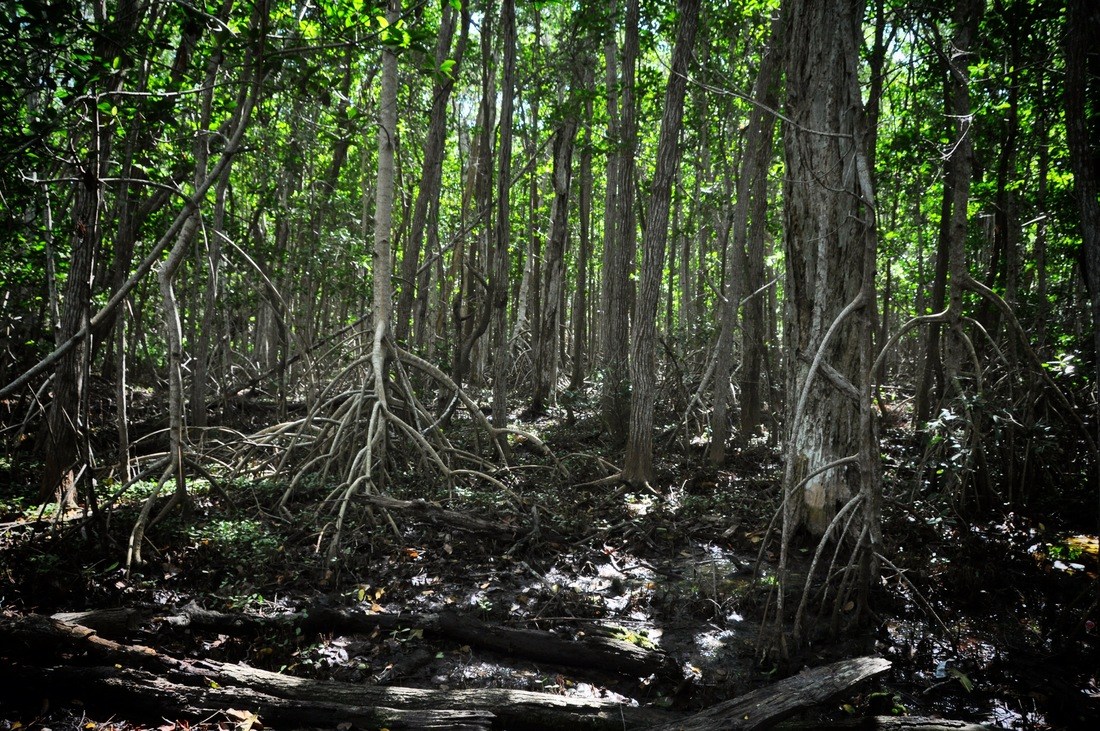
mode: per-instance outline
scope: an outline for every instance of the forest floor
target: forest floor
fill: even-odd
[[[905,482],[917,447],[898,427],[885,442],[890,491],[886,504],[884,553],[892,562],[873,598],[873,612],[837,639],[823,632],[790,660],[781,661],[761,643],[761,621],[776,592],[774,543],[765,536],[777,502],[779,455],[763,442],[737,451],[721,468],[706,466],[700,445],[660,442],[658,491],[575,486],[605,450],[597,420],[581,414],[573,425],[552,417],[528,423],[566,461],[574,476],[566,481],[531,457],[511,485],[524,504],[505,499],[489,485],[448,487],[391,475],[393,497],[422,499],[517,529],[497,535],[470,532],[431,513],[392,511],[393,527],[378,509],[356,503],[335,562],[323,561],[333,516],[320,505],[328,488],[316,482],[295,493],[288,518],[274,509],[286,485],[267,479],[237,478],[220,484],[226,493],[194,480],[190,516],[176,512],[149,533],[145,564],[128,574],[122,564],[129,530],[151,483],[135,484],[109,516],[55,516],[34,507],[34,464],[28,456],[8,455],[0,465],[0,607],[6,614],[47,614],[122,607],[140,617],[112,638],[185,658],[215,660],[306,677],[368,685],[442,689],[509,688],[680,711],[700,710],[810,666],[870,653],[893,661],[891,672],[813,711],[806,722],[828,724],[878,714],[941,716],[1014,729],[1095,728],[1100,719],[1100,639],[1094,506],[1065,506],[1061,512],[958,514]],[[42,687],[40,694],[8,693],[0,684],[0,729],[254,728],[262,719],[223,714],[190,720],[114,707],[62,687]],[[485,628],[546,630],[570,639],[609,637],[666,657],[674,670],[641,675],[608,667],[574,667],[492,649],[417,618],[445,615],[474,619]],[[366,632],[308,630],[279,622],[214,626],[177,621],[187,606],[263,620],[302,615],[321,608],[412,620]],[[795,551],[804,560],[814,549],[808,541]]]

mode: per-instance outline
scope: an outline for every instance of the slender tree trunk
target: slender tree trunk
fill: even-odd
[[[642,270],[631,332],[630,373],[632,386],[628,440],[622,479],[635,486],[650,484],[653,480],[653,427],[656,378],[656,317],[669,223],[671,191],[681,153],[679,142],[688,69],[698,22],[699,0],[678,0],[679,20],[658,145],[657,160],[644,237]]]
[[[455,308],[457,345],[452,377],[460,387],[468,377],[473,381],[478,374],[472,372],[474,363],[470,355],[488,327],[491,318],[492,304],[486,276],[491,265],[488,259],[493,188],[492,183],[492,143],[496,104],[495,68],[493,63],[491,22],[493,6],[492,0],[487,0],[487,9],[481,30],[482,84],[478,136],[470,162],[467,191],[472,191],[472,198],[479,221],[476,240],[470,247],[465,257],[457,256],[453,268],[461,283]],[[485,274],[480,270],[487,263]]]
[[[579,249],[577,255],[576,285],[573,303],[573,338],[572,369],[569,390],[575,392],[583,390],[586,371],[587,310],[588,306],[588,263],[591,252],[591,225],[593,185],[592,158],[592,120],[594,87],[594,58],[592,63],[586,65],[584,110],[585,118],[584,135],[580,165],[579,216]]]
[[[948,62],[950,78],[950,118],[954,120],[956,128],[951,177],[952,195],[949,242],[948,247],[950,287],[948,298],[950,310],[949,325],[952,331],[959,331],[963,310],[963,293],[969,276],[966,259],[966,243],[969,218],[968,209],[973,163],[973,116],[970,103],[969,81],[970,47],[976,38],[981,18],[985,8],[985,0],[966,0],[956,7],[956,29]],[[958,337],[948,338],[944,361],[945,385],[950,386],[956,383],[963,358],[963,346]]]
[[[635,186],[636,114],[635,87],[636,64],[639,53],[639,0],[627,0],[620,81],[621,97],[621,113],[618,118],[618,126],[608,131],[615,149],[614,171],[617,177],[608,187],[614,187],[615,207],[606,214],[612,225],[605,239],[602,289],[603,305],[601,361],[604,382],[601,397],[601,416],[613,442],[620,443],[626,438],[629,421],[629,333],[630,329],[631,281],[636,250]],[[613,112],[614,100],[609,92],[609,112]],[[614,123],[614,114],[609,115]]]
[[[515,354],[523,348],[523,342],[530,334],[533,326],[537,331],[538,323],[538,304],[539,260],[541,248],[536,218],[539,205],[538,166],[532,166],[529,176],[523,273],[517,297],[516,314],[510,339]],[[524,142],[525,153],[532,159],[538,154],[538,135],[540,115],[540,94],[537,85],[528,101],[530,111],[529,132]],[[541,59],[541,18],[539,5],[533,5],[530,11],[533,15],[534,43],[531,52],[537,65]]]
[[[516,44],[515,0],[502,0],[501,31],[503,50],[503,67],[501,97],[501,112],[498,149],[499,167],[497,181],[497,204],[494,236],[495,246],[492,282],[494,317],[492,337],[493,353],[493,387],[492,420],[495,427],[503,427],[507,424],[508,368],[507,307],[509,290],[511,223],[510,201],[511,161],[513,142],[512,126],[515,86]]]
[[[950,241],[955,167],[954,156],[944,160],[944,184],[941,198],[940,217],[931,295],[931,308],[934,313],[943,311],[947,302],[947,283],[950,259]],[[933,323],[928,326],[924,363],[915,399],[915,413],[918,424],[928,422],[936,403],[942,398],[944,390],[944,367],[941,349],[942,327],[940,323]],[[951,120],[952,98],[952,85],[950,73],[945,64],[944,91],[944,108],[947,119]],[[945,134],[951,135],[951,130],[945,130]]]
[[[378,153],[373,243],[372,286],[373,347],[372,362],[375,395],[381,400],[385,399],[387,378],[386,365],[392,315],[392,232],[395,179],[395,162],[397,138],[397,54],[394,46],[388,45],[383,50],[379,97]],[[390,26],[396,25],[401,13],[401,0],[388,0],[386,16]]]
[[[113,293],[120,289],[129,276],[135,247],[143,224],[171,200],[171,185],[152,188],[143,200],[144,191],[137,181],[145,177],[135,166],[135,161],[140,159],[155,147],[175,109],[170,96],[165,96],[161,102],[172,105],[161,109],[154,120],[142,115],[135,115],[128,131],[120,166],[120,177],[123,181],[118,203],[118,221],[110,266],[105,281],[104,291]],[[179,31],[179,38],[168,78],[168,89],[178,91],[183,89],[185,73],[189,70],[196,47],[207,24],[185,19]],[[94,342],[107,342],[117,321],[117,310],[102,321],[92,334]],[[137,89],[145,90],[153,70],[148,62],[141,69],[142,78]],[[186,178],[186,166],[179,166],[173,173],[172,185],[182,185]],[[228,1],[221,5],[220,21],[224,21],[231,6]]]
[[[409,324],[417,289],[420,285],[418,270],[422,245],[432,203],[438,206],[446,138],[447,106],[459,72],[467,40],[470,20],[469,2],[461,5],[461,25],[453,59],[454,63],[447,73],[438,73],[432,89],[432,104],[429,116],[419,185],[411,219],[408,242],[402,255],[395,325],[395,339],[405,342],[409,333]],[[436,69],[441,69],[450,52],[458,13],[450,4],[445,4],[434,56]]]
[[[1041,114],[1037,121],[1038,150],[1036,204],[1037,216],[1034,249],[1034,257],[1036,277],[1035,296],[1037,302],[1035,344],[1040,353],[1046,344],[1048,320],[1050,316],[1050,304],[1048,299],[1047,248],[1047,196],[1050,165],[1050,135],[1047,117]],[[1044,89],[1045,83],[1044,76],[1039,74],[1038,103],[1043,106],[1046,96]]]
[[[216,328],[217,313],[217,303],[220,296],[221,284],[220,278],[222,254],[220,237],[224,231],[230,167],[226,169],[216,186],[213,222],[207,240],[207,282],[203,292],[202,323],[199,328],[194,357],[190,397],[190,418],[192,427],[202,428],[207,426],[208,373],[210,369],[211,339]]]
[[[775,108],[781,61],[779,54],[781,24],[778,17],[771,23],[770,44],[764,53],[753,94],[755,102],[750,114],[732,223],[733,253],[726,278],[724,299],[719,305],[719,343],[713,395],[712,438],[707,455],[713,464],[720,464],[725,460],[729,426],[727,414],[731,378],[733,371],[733,344],[740,300],[746,294],[751,298],[745,303],[744,344],[744,375],[742,383],[742,437],[749,437],[760,425],[762,352],[766,346],[763,330],[763,305],[765,293],[756,291],[763,285],[763,249],[768,195],[767,172],[772,160],[775,116],[770,110]],[[744,293],[738,284],[747,281],[749,291]],[[750,242],[750,212],[752,223]]]
[[[575,109],[568,109],[564,120],[557,130],[553,147],[554,158],[552,177],[554,189],[554,197],[551,203],[551,230],[545,265],[545,284],[542,291],[543,308],[541,325],[536,342],[535,388],[530,410],[535,414],[544,412],[556,386],[558,371],[557,342],[561,316],[560,307],[564,290],[564,269],[566,248],[568,239],[568,217],[573,165],[572,161],[578,122]],[[570,91],[571,102],[575,102],[580,90],[576,85]]]
[[[128,570],[134,565],[141,565],[145,531],[150,524],[151,511],[160,488],[167,479],[174,479],[176,487],[173,497],[152,522],[156,522],[177,504],[189,505],[184,476],[184,396],[182,366],[183,345],[181,320],[175,292],[175,278],[185,259],[200,222],[201,197],[209,187],[225,173],[239,148],[260,92],[261,73],[257,68],[262,49],[261,40],[247,54],[234,112],[221,128],[228,141],[216,165],[201,179],[195,178],[196,199],[190,213],[178,229],[175,242],[157,273],[158,284],[162,299],[168,361],[169,405],[169,461],[156,490],[147,499],[130,534],[126,565]],[[207,90],[200,114],[198,130],[207,130],[211,117],[213,80],[222,60],[220,46],[210,55],[204,86]],[[254,5],[250,30],[256,39],[265,39],[267,4],[261,1]],[[209,150],[204,141],[209,135],[201,134],[195,140],[196,170],[206,170]]]

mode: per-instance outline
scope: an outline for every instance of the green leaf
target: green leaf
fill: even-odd
[[[386,17],[380,15],[376,16],[376,20],[381,28],[384,29],[388,28],[390,24]]]
[[[452,59],[448,59],[443,61],[440,67],[440,71],[444,74],[449,78],[454,78],[453,74],[453,70],[456,64],[456,60]]]

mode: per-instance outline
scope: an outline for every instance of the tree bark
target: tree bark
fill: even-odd
[[[488,728],[486,722],[493,719],[506,728],[532,730],[649,728],[675,717],[666,712],[627,706],[604,700],[585,700],[532,692],[497,689],[442,691],[318,681],[211,660],[183,661],[145,647],[125,645],[98,637],[86,628],[35,615],[23,617],[4,612],[0,617],[0,677],[4,693],[40,693],[43,687],[65,687],[66,698],[78,693],[90,702],[100,698],[112,708],[141,706],[148,713],[204,717],[215,711],[238,707],[258,710],[263,722],[277,726],[315,725],[322,718],[332,727],[345,721],[370,727],[411,728],[462,728],[455,721],[478,723],[469,728]],[[72,652],[86,658],[82,666],[71,663]],[[446,713],[465,712],[460,715],[430,715],[445,709]]]
[[[700,713],[669,724],[656,727],[650,731],[726,731],[768,728],[798,711],[822,703],[862,682],[885,672],[891,667],[891,662],[870,656],[836,662],[825,666],[805,670],[798,674],[712,707]]]
[[[76,171],[77,183],[71,215],[71,260],[65,286],[58,341],[64,344],[89,328],[93,271],[101,243],[101,182],[108,174],[116,123],[104,118],[95,103],[99,99],[111,100],[121,88],[125,77],[124,73],[107,73],[107,66],[124,54],[125,44],[131,41],[147,10],[134,0],[121,0],[113,18],[108,18],[105,2],[95,2],[92,7],[96,32],[93,56],[103,67],[99,76],[106,81],[85,98],[90,99],[87,114],[92,123],[86,145],[74,140],[72,144],[78,149],[86,146],[87,152]],[[60,358],[53,376],[53,395],[40,441],[45,457],[38,498],[44,502],[52,498],[67,508],[76,505],[76,479],[81,466],[90,468],[82,442],[86,439],[85,387],[90,364],[91,346],[82,338]]]
[[[1100,7],[1088,0],[1070,0],[1065,24],[1066,83],[1064,94],[1067,140],[1074,177],[1074,184],[1079,208],[1085,267],[1085,277],[1090,299],[1093,329],[1093,341],[1098,373],[1100,373],[1100,171],[1100,157],[1094,132],[1100,111],[1100,104],[1097,100],[1095,39],[1100,36]],[[1090,59],[1089,48],[1094,51]]]
[[[784,223],[787,267],[784,342],[788,362],[786,388],[788,408],[794,409],[787,426],[789,448],[784,490],[791,491],[815,470],[859,451],[859,399],[851,397],[867,375],[859,372],[860,331],[841,318],[872,303],[857,302],[866,269],[875,263],[864,259],[864,232],[856,167],[857,146],[863,144],[861,121],[862,105],[857,86],[863,4],[861,0],[847,0],[841,3],[790,4],[787,45],[787,121],[783,130],[786,167],[784,190]],[[859,477],[854,466],[828,470],[810,478],[788,501],[796,519],[817,536],[825,531],[840,505],[858,491]],[[813,370],[814,361],[826,362],[850,388],[840,388]]]
[[[446,138],[447,106],[459,72],[467,42],[470,19],[469,3],[463,3],[459,12],[445,3],[434,56],[436,75],[432,91],[432,104],[429,115],[420,180],[412,214],[407,245],[402,255],[400,275],[400,290],[397,302],[394,336],[401,343],[409,337],[409,323],[418,287],[427,286],[418,272],[422,244],[428,223],[430,209],[438,207]],[[456,12],[461,14],[461,26],[453,57],[454,63],[445,74],[441,69],[450,52],[456,24]]]
[[[679,20],[657,151],[657,161],[644,234],[642,270],[631,332],[630,367],[632,390],[630,402],[630,421],[623,479],[636,487],[653,482],[653,429],[656,376],[655,344],[656,340],[656,318],[668,231],[671,190],[681,155],[679,142],[689,62],[692,54],[698,21],[699,0],[679,0],[678,5]]]
[[[636,253],[635,182],[635,153],[637,145],[635,76],[639,47],[639,0],[626,0],[626,9],[620,79],[618,85],[621,90],[618,106],[614,97],[614,82],[610,77],[613,64],[608,65],[608,86],[609,136],[613,145],[613,162],[608,165],[609,176],[614,171],[616,178],[608,182],[608,202],[615,205],[605,213],[609,224],[605,231],[601,300],[603,316],[601,322],[601,369],[603,373],[603,386],[601,394],[601,418],[614,443],[619,445],[626,439],[629,420],[630,389],[629,376],[629,339],[632,290],[631,279]],[[609,41],[606,56],[610,61],[614,57],[613,41]]]
[[[719,344],[713,395],[712,438],[707,456],[713,465],[725,461],[729,424],[727,413],[733,364],[733,344],[741,297],[746,294],[744,322],[743,353],[745,374],[742,381],[741,436],[747,440],[760,426],[762,352],[766,346],[763,330],[763,292],[756,291],[763,285],[763,251],[768,193],[767,172],[772,159],[776,104],[781,66],[780,50],[782,26],[778,15],[771,24],[769,47],[764,52],[753,93],[754,105],[750,113],[732,223],[733,245],[732,265],[727,273],[724,298],[719,307]],[[748,292],[741,292],[740,281],[746,281]]]
[[[494,232],[494,263],[491,283],[494,318],[492,335],[493,365],[492,424],[498,428],[506,426],[508,418],[508,338],[507,307],[509,296],[509,276],[511,268],[511,210],[510,206],[511,164],[513,145],[513,126],[516,54],[516,25],[514,0],[503,0],[501,15],[503,55],[503,64],[498,151],[499,165],[497,183],[496,218]]]
[[[593,184],[592,157],[592,122],[594,87],[594,73],[595,59],[591,58],[591,63],[586,65],[584,105],[584,139],[582,145],[580,165],[579,216],[579,246],[576,258],[576,281],[572,311],[572,365],[569,390],[573,392],[583,391],[587,369],[586,364],[587,352],[586,345],[588,329],[587,311],[588,305],[588,265],[591,254],[591,227]]]
[[[565,256],[568,238],[568,217],[573,165],[572,161],[578,122],[575,109],[567,109],[565,118],[554,135],[552,176],[554,195],[551,204],[551,232],[546,251],[545,282],[542,291],[543,311],[535,345],[535,386],[531,404],[532,413],[544,412],[556,386],[558,370],[557,344],[565,273]],[[570,91],[571,101],[575,102],[580,90],[576,84]]]

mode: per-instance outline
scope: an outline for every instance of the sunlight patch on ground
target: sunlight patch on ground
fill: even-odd
[[[699,657],[706,660],[713,660],[728,647],[735,637],[734,632],[726,629],[705,632],[695,635],[695,647]]]

